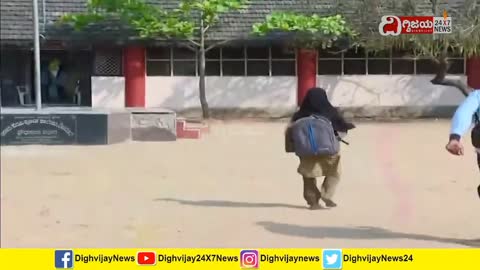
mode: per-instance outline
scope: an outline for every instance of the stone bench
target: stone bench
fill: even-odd
[[[176,113],[170,110],[150,108],[129,108],[131,115],[132,141],[174,141],[177,139],[176,128]]]

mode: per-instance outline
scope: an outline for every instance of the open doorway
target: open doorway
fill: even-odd
[[[15,48],[9,49],[1,48],[0,53],[0,83],[1,107],[13,107],[22,106],[20,99],[23,98],[21,93],[24,89],[28,90],[32,88],[31,73],[32,55],[31,51],[27,49]],[[24,91],[27,92],[31,91]]]
[[[48,50],[41,52],[41,83],[42,103],[51,106],[91,106],[91,85],[92,63],[92,55],[90,51],[78,51]]]
[[[83,50],[41,50],[41,85],[42,103],[46,106],[91,106],[91,86],[92,64],[92,55],[91,51]],[[34,74],[34,65],[33,52],[30,50],[1,50],[1,56],[0,67],[1,73],[0,78],[1,107],[30,107],[35,105]]]

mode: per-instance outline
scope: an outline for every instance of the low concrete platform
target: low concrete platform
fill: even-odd
[[[1,145],[27,145],[31,144],[52,145],[104,145],[117,143],[129,140],[131,139],[131,130],[130,113],[127,111],[121,111],[75,107],[49,107],[38,110],[32,108],[2,108],[0,116],[1,124],[0,131]]]
[[[131,114],[132,141],[174,141],[177,139],[176,124],[176,114],[174,111],[157,108],[129,108],[128,110]]]

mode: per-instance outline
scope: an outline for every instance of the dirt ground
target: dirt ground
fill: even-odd
[[[447,121],[419,121],[407,123],[361,123],[347,138],[351,145],[342,147],[343,178],[336,197],[339,206],[333,209],[312,211],[306,209],[302,196],[302,182],[296,171],[297,157],[283,153],[283,132],[285,123],[234,122],[213,124],[211,134],[200,140],[184,140],[166,143],[128,143],[109,146],[87,147],[43,146],[1,147],[1,247],[260,247],[353,247],[480,247],[480,200],[476,191],[480,178],[473,149],[466,139],[466,157],[452,157],[444,150],[449,126]]]

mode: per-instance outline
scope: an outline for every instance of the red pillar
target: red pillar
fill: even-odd
[[[145,52],[145,47],[128,47],[124,49],[124,65],[125,87],[125,107],[145,107],[145,85],[146,75]]]
[[[480,89],[480,56],[476,56],[469,59],[468,59],[467,63],[467,67],[468,85],[474,88],[475,89]]]
[[[309,89],[316,86],[317,72],[317,67],[318,55],[317,50],[311,49],[299,49],[297,55],[297,77],[298,81],[297,96],[297,104],[300,105]]]

